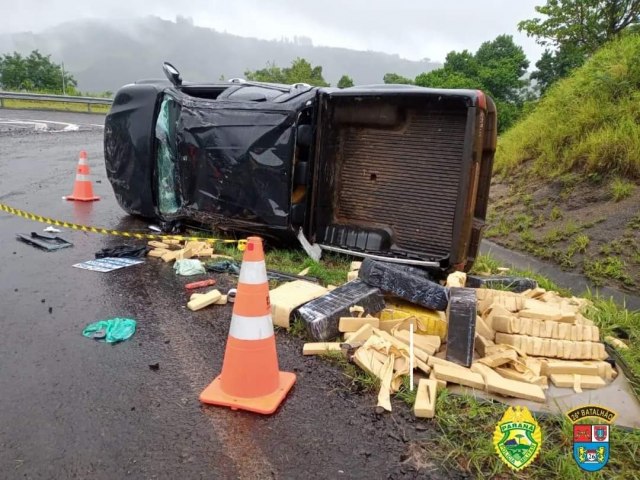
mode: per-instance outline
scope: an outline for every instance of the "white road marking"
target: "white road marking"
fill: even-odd
[[[17,120],[0,118],[0,125],[4,124],[7,125],[33,125],[35,131],[65,132],[74,131],[78,131],[82,125],[66,122],[46,120]],[[104,125],[92,124],[88,124],[85,126],[104,128]],[[54,126],[64,126],[60,129],[49,128]]]
[[[35,131],[48,131],[48,127],[47,123],[42,122],[30,121],[8,120],[0,120],[0,124],[17,125],[33,125]]]

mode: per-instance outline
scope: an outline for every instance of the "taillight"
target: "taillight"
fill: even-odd
[[[486,96],[483,91],[477,90],[477,106],[482,109],[486,111],[487,105]]]

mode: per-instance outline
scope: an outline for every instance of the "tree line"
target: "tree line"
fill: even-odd
[[[499,110],[499,130],[504,131],[512,125],[556,82],[584,63],[592,54],[607,42],[621,35],[637,33],[640,22],[640,0],[547,0],[545,5],[534,8],[541,17],[519,21],[518,29],[535,38],[537,43],[545,47],[544,53],[535,65],[536,70],[526,77],[529,62],[523,50],[510,35],[501,35],[490,41],[483,42],[475,53],[467,50],[449,52],[442,67],[411,79],[392,72],[386,73],[381,80],[388,84],[411,84],[434,88],[456,88],[481,89],[494,98]],[[21,90],[73,94],[77,94],[77,83],[73,76],[51,60],[50,56],[40,54],[36,49],[28,57],[16,53],[0,56],[0,88],[8,90]],[[297,58],[287,67],[280,67],[270,62],[263,69],[246,71],[245,76],[248,80],[289,84],[304,83],[316,86],[329,86],[322,73],[322,66],[314,66],[305,58]],[[345,89],[354,85],[353,79],[345,74],[338,80],[337,87]]]

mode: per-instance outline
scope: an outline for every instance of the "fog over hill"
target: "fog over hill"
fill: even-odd
[[[89,20],[68,22],[38,33],[29,32],[0,35],[0,53],[20,52],[25,54],[36,48],[42,53],[51,54],[54,61],[63,63],[79,82],[79,90],[97,92],[108,90],[114,91],[122,85],[138,79],[162,77],[161,63],[168,60],[181,70],[184,79],[194,81],[218,81],[222,75],[226,78],[243,77],[245,71],[263,68],[270,61],[282,67],[287,66],[297,57],[304,57],[314,65],[322,65],[324,78],[334,86],[343,74],[351,76],[356,84],[382,83],[383,74],[390,72],[413,78],[420,73],[438,68],[440,64],[429,60],[413,61],[386,53],[314,46],[309,38],[299,37],[274,41],[246,38],[196,26],[188,19],[179,17],[173,22],[154,17],[120,20]]]

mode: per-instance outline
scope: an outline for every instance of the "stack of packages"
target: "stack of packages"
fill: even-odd
[[[173,239],[163,239],[163,242],[155,241],[151,241],[147,243],[152,249],[147,256],[161,258],[166,262],[194,258],[215,258],[213,246],[205,241],[187,241],[183,242]]]
[[[329,351],[344,352],[356,365],[381,380],[377,407],[391,411],[390,395],[399,390],[410,370],[410,328],[413,332],[414,367],[418,386],[414,410],[417,417],[434,417],[436,392],[451,383],[501,396],[520,398],[538,402],[546,402],[545,392],[550,382],[559,387],[568,387],[577,390],[604,387],[617,376],[600,341],[598,328],[583,315],[588,300],[563,297],[536,287],[520,293],[486,288],[466,288],[466,275],[460,271],[450,275],[445,286],[429,279],[427,273],[419,269],[366,260],[361,266],[354,262],[349,282],[328,292],[317,290],[295,300],[290,295],[288,309],[279,318],[287,317],[284,327],[288,327],[288,315],[295,310],[306,326],[308,335],[319,342],[304,344],[304,355],[323,354]],[[272,291],[272,308],[274,312],[280,308],[282,294],[277,290],[290,288],[286,284]],[[327,342],[341,335],[341,341]]]

